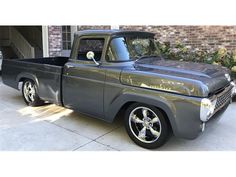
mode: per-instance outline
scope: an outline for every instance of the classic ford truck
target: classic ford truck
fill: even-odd
[[[27,105],[32,106],[39,106],[47,102],[53,103],[104,120],[108,122],[112,122],[118,114],[124,112],[123,116],[126,129],[129,136],[135,143],[145,148],[151,149],[159,147],[165,143],[171,132],[178,137],[189,139],[195,139],[204,129],[205,125],[215,113],[227,107],[235,93],[235,84],[231,79],[230,74],[226,68],[213,65],[162,59],[156,55],[156,51],[154,38],[154,34],[146,32],[110,30],[89,30],[76,33],[70,57],[69,58],[63,57],[28,59],[23,59],[17,60],[13,59],[3,60],[2,75],[3,83],[16,89],[22,90],[23,98]]]

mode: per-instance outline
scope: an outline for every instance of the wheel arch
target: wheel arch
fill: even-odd
[[[20,87],[20,83],[27,79],[29,79],[33,81],[35,82],[33,83],[35,83],[37,87],[35,88],[38,88],[39,84],[37,77],[33,74],[29,73],[21,73],[17,76],[16,81],[18,85],[17,84],[19,91],[21,88]]]

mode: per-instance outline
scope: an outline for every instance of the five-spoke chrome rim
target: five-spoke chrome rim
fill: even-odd
[[[30,81],[26,81],[28,82],[25,82],[23,90],[25,99],[26,99],[26,101],[30,103],[34,101],[35,99],[35,94],[36,92],[35,85],[33,85]]]
[[[134,136],[139,140],[145,143],[152,143],[156,141],[160,136],[161,132],[161,125],[160,120],[154,111],[146,107],[138,107],[133,110],[132,111],[129,116],[129,126]]]

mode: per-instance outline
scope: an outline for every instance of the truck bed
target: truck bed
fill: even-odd
[[[23,81],[25,78],[33,80],[36,84],[38,88],[38,94],[41,99],[45,99],[53,103],[57,104],[61,104],[61,81],[63,70],[65,64],[69,58],[65,57],[51,57],[47,58],[25,59],[4,59],[3,62],[2,77],[4,84],[5,84],[16,89],[18,89],[19,82]]]
[[[19,60],[19,58],[17,61],[30,63],[39,64],[48,65],[55,66],[59,66],[63,67],[68,60],[68,57],[49,57],[47,58],[39,58],[27,59],[23,59]]]

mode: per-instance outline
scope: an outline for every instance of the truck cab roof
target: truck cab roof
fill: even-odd
[[[153,37],[156,34],[149,32],[140,31],[126,30],[119,30],[113,29],[111,30],[86,30],[75,32],[75,36],[96,36],[100,35],[115,36],[132,35],[149,36]]]

